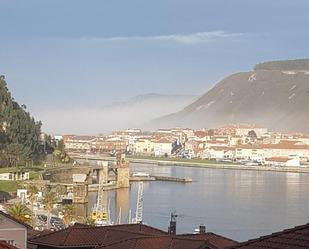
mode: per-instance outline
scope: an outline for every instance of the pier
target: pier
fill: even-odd
[[[192,179],[190,178],[183,178],[167,176],[161,176],[149,175],[151,176],[146,176],[138,177],[130,176],[130,182],[133,181],[167,181],[183,183],[191,183],[192,181]]]
[[[192,181],[192,179],[190,178],[181,178],[177,177],[163,176],[153,176],[156,180],[157,181],[169,181],[183,183],[191,183]]]

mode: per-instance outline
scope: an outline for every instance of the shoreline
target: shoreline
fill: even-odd
[[[238,170],[259,171],[283,172],[290,173],[309,173],[309,167],[283,167],[261,166],[248,166],[237,164],[218,164],[205,163],[187,162],[171,161],[157,160],[145,159],[127,158],[128,161],[134,163],[138,163],[153,164],[159,166],[170,166],[187,167],[204,168],[219,169]]]
[[[138,163],[151,164],[159,166],[171,166],[186,167],[205,168],[220,169],[237,170],[260,171],[276,172],[295,173],[309,173],[309,167],[291,167],[257,166],[247,166],[239,164],[232,164],[216,163],[198,162],[194,162],[186,161],[188,162],[173,160],[155,159],[137,158],[127,157],[126,160],[133,163]],[[92,157],[87,156],[87,158],[79,156],[74,158],[89,160],[101,160],[114,161],[115,157],[100,156]]]

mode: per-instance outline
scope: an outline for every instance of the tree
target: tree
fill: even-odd
[[[215,133],[213,129],[209,129],[211,130],[208,130],[208,136],[212,137],[212,135],[213,137]]]
[[[37,186],[33,185],[30,185],[28,188],[27,192],[28,194],[28,198],[30,202],[31,206],[31,210],[33,213],[33,209],[34,203],[36,200],[36,196],[38,192],[38,190]]]
[[[27,224],[30,224],[31,222],[31,211],[27,206],[20,203],[16,203],[8,207],[7,211],[9,215],[10,215],[14,218],[18,220]]]
[[[255,141],[257,139],[257,135],[255,131],[254,130],[250,130],[248,133],[248,137],[249,137],[251,141]]]
[[[54,149],[53,154],[53,158],[57,160],[56,161],[63,163],[69,163],[71,161],[69,156],[68,155],[65,151],[65,148],[63,140],[62,139],[58,141],[57,145],[53,147]]]
[[[85,220],[84,224],[92,226],[95,226],[95,219],[94,221],[91,217],[87,217]]]
[[[63,205],[61,211],[63,215],[63,220],[65,225],[68,226],[72,222],[73,218],[74,210],[74,206],[70,204],[66,204],[68,205]]]
[[[4,76],[0,76],[0,148],[0,164],[6,166],[16,166],[21,165],[27,162],[39,159],[41,154],[40,147],[41,122],[34,121],[34,119],[26,109],[25,105],[20,106],[14,99],[8,89]]]
[[[47,221],[47,228],[49,229],[50,226],[51,212],[53,208],[53,205],[56,203],[57,199],[54,193],[50,191],[45,191],[42,202],[44,206],[44,209],[48,212]]]

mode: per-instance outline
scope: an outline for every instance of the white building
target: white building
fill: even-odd
[[[263,147],[258,145],[243,145],[239,146],[236,146],[235,153],[235,158],[238,159],[252,160],[256,161],[260,161],[264,160],[265,157]]]
[[[281,143],[275,144],[271,144],[263,145],[264,155],[265,158],[276,157],[288,157],[292,155],[305,158],[309,158],[309,145],[305,143],[297,141],[291,141],[283,140],[279,142]]]
[[[0,180],[5,181],[16,181],[29,180],[30,175],[29,172],[11,172],[7,173],[0,173]]]
[[[152,139],[144,139],[140,138],[142,139],[137,139],[134,143],[134,148],[133,150],[135,154],[144,154],[149,155],[154,154],[154,141],[153,143]]]
[[[201,154],[201,158],[214,159],[218,160],[229,159],[233,159],[235,156],[235,148],[231,147],[227,147],[223,146],[222,147],[218,146],[212,146],[214,147],[206,148]]]
[[[300,165],[300,158],[296,156],[294,157],[273,157],[265,159],[265,165],[274,166],[278,166],[295,167],[299,167]]]
[[[92,136],[72,136],[65,141],[65,148],[66,150],[77,151],[90,151],[92,147],[96,140],[96,137]]]
[[[154,155],[157,156],[170,156],[172,153],[173,143],[174,141],[168,138],[164,137],[154,141]]]

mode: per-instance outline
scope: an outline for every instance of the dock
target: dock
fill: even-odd
[[[183,178],[167,176],[160,176],[151,175],[147,176],[130,176],[130,181],[134,182],[135,181],[167,181],[183,183],[191,183],[192,181],[192,179],[190,178]]]
[[[143,177],[139,176],[130,176],[130,182],[133,181],[131,182],[138,181],[155,181],[156,179],[155,177],[151,176],[141,176]]]
[[[154,176],[148,175],[150,176],[130,176],[130,182],[137,182],[144,181],[142,182],[151,181],[166,181],[182,183],[191,183],[193,179],[189,178],[184,178],[165,176]],[[104,184],[101,186],[104,191],[114,190],[118,188],[117,187],[115,183],[111,182],[112,183]],[[88,185],[88,191],[90,192],[94,192],[98,191],[99,187],[99,184],[92,184]]]
[[[153,176],[156,180],[157,181],[170,181],[174,182],[187,183],[191,183],[192,181],[192,179],[190,178],[181,178],[177,177],[163,176]]]

